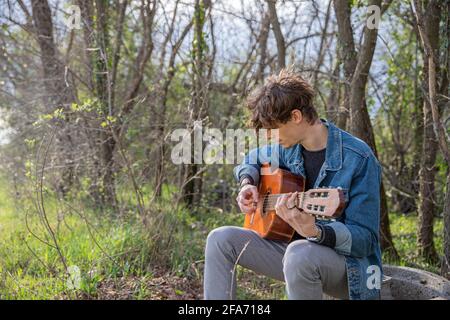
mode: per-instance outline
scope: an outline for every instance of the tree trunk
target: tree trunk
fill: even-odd
[[[413,162],[411,170],[409,179],[412,183],[412,189],[417,197],[418,198],[420,187],[420,179],[419,174],[421,166],[421,159],[423,143],[424,124],[423,122],[424,118],[423,111],[424,98],[421,92],[421,85],[419,80],[419,76],[418,49],[416,49],[415,75],[414,84],[414,95],[415,97],[414,112],[413,116],[415,125],[414,132],[414,137],[413,150],[415,157],[413,157]],[[420,37],[417,33],[417,47],[420,43]],[[418,210],[417,203],[415,206],[416,210]],[[415,202],[419,202],[417,201],[414,199]]]
[[[450,165],[449,160],[446,156],[447,167],[446,190],[444,201],[444,210],[443,214],[444,220],[444,255],[442,261],[441,271],[441,275],[445,277],[450,280]],[[443,80],[445,85],[441,86],[443,92],[448,96],[450,96],[450,90],[449,86],[450,80],[450,45],[447,44],[447,61],[446,76]],[[446,32],[447,38],[450,38],[450,2],[447,0],[447,23],[446,21],[447,28]],[[444,154],[446,153],[444,144],[440,142],[440,147]],[[447,145],[447,155],[448,153],[448,143]]]
[[[339,108],[341,101],[341,94],[342,90],[340,82],[341,63],[340,54],[340,50],[336,50],[337,55],[335,64],[332,76],[330,80],[331,86],[330,94],[327,101],[326,110],[326,115],[329,120],[334,123],[339,127]]]
[[[436,159],[438,148],[438,142],[435,135],[432,108],[429,99],[424,99],[423,109],[424,121],[423,142],[421,158],[421,165],[419,183],[419,199],[418,214],[419,218],[418,225],[418,250],[420,255],[427,260],[437,261],[437,255],[433,240],[434,236],[433,227],[436,207],[435,188],[435,176],[437,172]],[[429,1],[427,9],[427,13],[424,17],[424,22],[423,31],[428,39],[430,48],[433,52],[430,53],[433,59],[438,59],[439,53],[439,27],[441,12],[440,4],[436,1]],[[425,88],[430,85],[430,81],[435,80],[437,72],[428,59],[424,59],[424,68]],[[434,74],[434,79],[429,78],[431,70]],[[436,82],[433,90],[437,90]],[[426,55],[428,50],[425,48]]]
[[[163,84],[161,90],[161,95],[158,100],[159,102],[159,112],[158,116],[159,118],[157,132],[158,142],[156,162],[155,183],[155,196],[159,198],[162,194],[162,187],[164,180],[165,145],[166,141],[162,138],[165,137],[166,115],[166,109],[169,90],[170,86],[175,75],[175,59],[184,40],[191,29],[193,24],[192,20],[185,27],[181,35],[173,46],[171,52],[167,68],[167,73],[164,77],[161,73],[159,79],[164,78]],[[170,42],[172,33],[171,31],[165,41],[166,44]],[[160,59],[160,64],[163,65],[164,61],[164,52]],[[175,23],[173,19],[173,28]],[[149,162],[153,162],[150,158]],[[173,32],[174,28],[171,29]]]
[[[437,152],[438,147],[433,128],[433,122],[429,103],[424,101],[424,137],[421,156],[421,168],[419,172],[419,193],[418,216],[418,238],[417,236],[419,254],[424,258],[436,261],[437,256],[434,245],[433,238],[434,237],[433,226],[435,210],[435,177],[437,170],[435,165]]]
[[[207,114],[207,98],[209,85],[206,81],[206,63],[207,43],[206,43],[203,30],[205,23],[206,10],[209,3],[202,0],[196,0],[195,4],[194,21],[193,61],[193,88],[191,105],[192,109],[192,117],[189,127],[192,131],[192,141],[194,141],[194,129],[192,121],[203,121]],[[202,194],[202,173],[200,164],[196,164],[194,158],[194,164],[187,165],[185,178],[186,182],[183,194],[186,203],[190,208],[194,208],[200,205]]]
[[[325,57],[325,53],[327,36],[328,27],[331,14],[331,4],[332,2],[330,1],[327,8],[324,24],[322,31],[318,55],[318,57],[313,75],[312,86],[315,91],[318,89],[318,77],[320,68],[322,65]]]
[[[351,4],[347,1],[334,1],[334,5],[338,24],[339,34],[338,38],[344,65],[344,72],[347,81],[350,81],[350,86],[346,88],[346,95],[344,104],[350,111],[350,132],[357,137],[365,141],[372,149],[376,157],[378,157],[373,131],[365,99],[368,76],[370,69],[376,45],[378,30],[377,28],[371,29],[365,27],[363,32],[364,40],[359,54],[356,53],[353,37],[353,30],[351,24]],[[398,259],[398,254],[394,246],[389,226],[388,206],[383,182],[380,189],[380,229],[381,247],[386,252],[394,259]],[[369,4],[381,7],[381,0],[372,0]]]
[[[450,279],[449,271],[450,267],[450,198],[449,192],[450,178],[450,147],[448,134],[440,115],[440,103],[438,100],[438,92],[443,96],[449,95],[449,72],[443,68],[439,69],[439,51],[440,47],[439,40],[439,24],[441,17],[441,5],[440,1],[431,1],[427,3],[426,11],[424,11],[424,6],[418,0],[414,0],[415,14],[417,25],[417,29],[421,38],[427,63],[426,66],[428,81],[429,105],[433,122],[433,126],[437,139],[440,148],[447,166],[446,191],[444,199],[444,255],[441,267],[441,274]],[[450,49],[447,43],[446,62],[446,67],[450,67]],[[447,27],[446,33],[448,37],[450,33],[450,16],[447,9]],[[439,73],[442,81],[439,87],[437,80]],[[421,249],[434,250],[434,246],[429,246]],[[450,9],[450,3],[447,3],[447,8]],[[425,251],[424,254],[430,253]]]
[[[338,117],[337,125],[344,130],[346,130],[347,120],[349,118],[350,110],[350,85],[357,63],[357,55],[354,42],[353,33],[353,29],[351,23],[351,6],[349,1],[333,1],[338,27],[338,45],[339,55],[342,60],[345,80],[344,95],[344,100],[340,111]]]
[[[268,12],[266,12],[263,18],[261,24],[261,28],[258,43],[259,47],[258,50],[259,56],[259,60],[255,77],[255,83],[260,84],[264,82],[264,71],[266,66],[267,54],[267,46],[268,38],[270,27],[270,16]]]
[[[70,118],[68,112],[74,96],[72,88],[65,79],[65,72],[54,41],[53,30],[52,14],[47,0],[42,1],[32,0],[32,15],[38,42],[40,49],[40,56],[44,78],[44,86],[46,94],[44,98],[44,102],[47,107],[46,112],[51,113],[58,109],[63,109],[63,119],[54,119],[54,123],[58,128],[56,132],[56,145],[59,165],[63,168],[61,174],[57,189],[60,195],[64,197],[71,188],[74,180],[74,166],[73,155],[74,147],[70,129]]]
[[[445,277],[450,280],[450,168],[447,168],[446,189],[444,200],[444,210],[443,214],[444,220],[444,242],[443,240],[444,254],[442,259],[441,270],[441,275]]]
[[[96,45],[100,49],[96,51],[95,64],[95,85],[96,93],[100,106],[100,112],[99,116],[100,120],[104,120],[109,116],[114,116],[114,109],[109,98],[110,84],[108,80],[108,52],[110,43],[108,33],[109,16],[108,11],[107,0],[96,0]],[[110,127],[106,126],[100,133],[100,155],[101,163],[103,167],[101,173],[100,179],[101,183],[101,197],[103,207],[117,209],[117,202],[115,181],[114,152],[116,144]]]
[[[277,45],[278,63],[278,71],[286,67],[286,49],[284,37],[281,28],[278,18],[276,7],[276,0],[267,0],[270,19],[273,30]]]

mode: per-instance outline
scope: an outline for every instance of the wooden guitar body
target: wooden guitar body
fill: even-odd
[[[260,183],[258,188],[259,194],[259,199],[256,212],[252,214],[246,214],[244,223],[244,227],[256,231],[262,238],[268,238],[273,240],[290,241],[295,233],[294,229],[278,216],[276,215],[275,210],[263,210],[265,202],[264,197],[270,194],[278,194],[299,191],[304,191],[305,185],[305,181],[303,177],[295,175],[288,171],[278,168],[271,174],[261,175]],[[270,170],[269,165],[264,164],[262,170]]]

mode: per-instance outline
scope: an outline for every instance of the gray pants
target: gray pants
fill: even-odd
[[[263,239],[256,232],[239,227],[225,226],[213,230],[208,235],[205,252],[204,287],[204,299],[236,299],[236,277],[235,264],[286,283],[286,291],[289,299],[322,299],[324,293],[342,299],[348,299],[348,294],[345,257],[336,253],[333,249],[305,240],[297,240],[290,243]]]

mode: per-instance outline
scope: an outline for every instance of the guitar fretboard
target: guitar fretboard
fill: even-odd
[[[263,210],[264,212],[272,210],[275,210],[275,206],[279,198],[286,195],[287,194],[269,194],[263,197]],[[306,192],[299,192],[297,196],[297,200],[299,200],[306,195]]]
[[[306,192],[298,192],[298,193],[295,205],[300,209],[304,209],[303,206],[304,201],[308,198],[313,198],[317,197],[326,198],[328,197],[328,191],[323,191],[319,189],[314,190],[310,190]],[[263,201],[263,207],[262,205],[263,212],[274,210],[278,199],[283,196],[288,195],[285,193],[280,194],[268,194],[264,196]],[[317,206],[314,210],[322,211],[326,208],[323,206]],[[307,209],[312,209],[311,207]]]

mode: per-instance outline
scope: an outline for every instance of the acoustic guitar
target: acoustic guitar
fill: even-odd
[[[263,164],[261,169],[262,173],[258,189],[259,194],[259,198],[255,212],[245,215],[244,227],[255,231],[262,237],[267,239],[278,240],[289,242],[296,231],[275,213],[275,205],[278,198],[284,194],[299,191],[298,196],[295,200],[295,207],[309,214],[316,216],[321,219],[336,219],[341,215],[345,205],[345,195],[343,189],[337,188],[327,188],[311,189],[305,192],[305,181],[303,177],[295,175],[288,171],[279,168],[270,173],[270,164]]]

